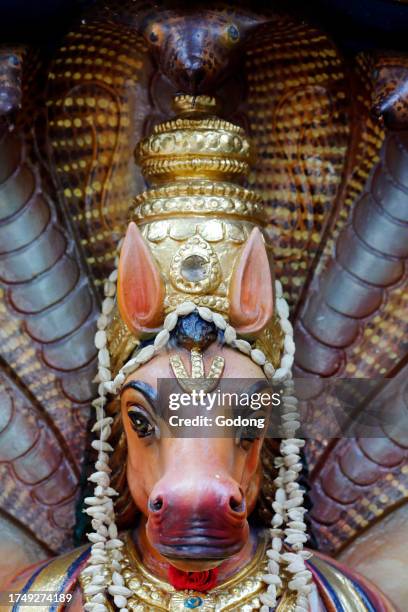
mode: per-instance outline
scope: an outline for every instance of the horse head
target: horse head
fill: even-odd
[[[147,518],[146,531],[149,542],[176,566],[183,570],[203,569],[217,565],[223,560],[240,551],[248,539],[248,517],[256,502],[261,478],[260,459],[261,439],[237,439],[233,437],[170,437],[163,435],[162,428],[167,425],[160,416],[160,406],[154,405],[157,394],[157,379],[169,375],[169,356],[175,351],[187,362],[187,350],[175,345],[128,377],[123,387],[121,398],[121,414],[127,442],[127,481],[134,502]],[[223,356],[225,360],[223,376],[236,378],[241,375],[258,379],[263,376],[261,369],[248,359],[216,342],[203,353],[204,368],[208,370],[214,357]]]
[[[199,360],[199,372],[203,378],[219,364],[218,379],[214,382],[256,379],[257,389],[265,377],[263,370],[248,357],[225,344],[223,331],[204,319],[197,311],[179,318],[164,349],[155,357],[127,376],[121,388],[119,418],[125,437],[126,455],[122,452],[120,462],[126,461],[126,479],[131,503],[145,516],[147,543],[179,569],[193,571],[211,568],[237,553],[248,544],[249,533],[248,518],[256,504],[262,477],[260,458],[263,434],[248,436],[246,429],[237,427],[234,435],[224,436],[220,426],[220,434],[213,437],[189,437],[187,424],[177,436],[166,435],[166,397],[160,397],[158,380],[170,378],[183,390],[191,362]],[[157,329],[164,307],[165,288],[158,265],[136,225],[131,222],[121,251],[117,293],[121,317],[136,334]],[[263,238],[259,230],[254,228],[240,251],[231,276],[229,296],[231,319],[239,330],[255,335],[263,330],[273,316],[272,278]],[[146,347],[145,343],[135,353]]]

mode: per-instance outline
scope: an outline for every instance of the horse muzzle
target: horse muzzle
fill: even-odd
[[[149,510],[147,525],[147,535],[152,545],[164,556],[171,559],[210,560],[223,560],[240,551],[246,542],[249,534],[244,494],[234,482],[210,482],[201,482],[200,488],[182,485],[182,483],[175,487],[155,487],[148,504]]]

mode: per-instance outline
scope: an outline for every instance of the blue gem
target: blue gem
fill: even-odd
[[[193,596],[188,598],[184,601],[184,607],[190,609],[195,609],[201,607],[203,603],[203,599],[197,596]]]

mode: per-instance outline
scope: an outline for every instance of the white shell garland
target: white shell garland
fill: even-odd
[[[277,593],[282,586],[279,567],[284,563],[291,577],[288,585],[289,589],[297,592],[295,612],[307,612],[312,577],[304,562],[312,553],[302,550],[307,539],[303,505],[304,493],[296,480],[302,468],[299,452],[305,441],[294,437],[300,425],[300,421],[291,370],[294,354],[293,329],[288,319],[289,309],[279,281],[275,281],[276,307],[284,335],[284,352],[279,369],[275,369],[261,350],[252,348],[248,342],[238,338],[235,330],[221,315],[187,301],[177,306],[176,310],[166,316],[162,329],[156,336],[153,343],[146,346],[124,365],[115,378],[111,380],[110,363],[106,331],[113,308],[117,273],[115,268],[104,286],[105,294],[101,315],[98,320],[95,344],[98,349],[98,368],[99,396],[93,403],[96,413],[96,421],[92,429],[100,435],[91,445],[98,451],[95,471],[88,479],[95,484],[94,495],[85,499],[87,506],[86,513],[92,517],[92,533],[87,534],[92,545],[90,558],[84,573],[93,577],[85,589],[88,600],[84,607],[89,612],[108,612],[106,592],[112,596],[116,607],[122,612],[128,612],[127,599],[133,594],[125,585],[121,572],[121,563],[123,542],[119,539],[114,514],[113,497],[118,494],[110,486],[109,453],[114,450],[107,442],[111,432],[112,418],[105,416],[104,407],[108,393],[116,394],[129,374],[151,359],[166,346],[180,316],[185,316],[197,310],[201,317],[223,331],[225,342],[248,356],[263,369],[266,377],[274,382],[283,384],[282,428],[281,455],[274,460],[279,476],[275,479],[276,491],[272,506],[275,513],[270,530],[271,548],[267,551],[269,572],[263,578],[267,585],[267,591],[260,595],[261,612],[268,612],[277,605]],[[291,552],[283,552],[283,542],[289,545]]]

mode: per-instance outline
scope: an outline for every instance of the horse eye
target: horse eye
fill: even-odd
[[[241,430],[239,437],[239,443],[243,448],[247,449],[255,440],[259,439],[260,434],[258,429],[246,427]]]
[[[254,441],[254,439],[250,439],[244,438],[239,440],[239,445],[243,450],[248,451],[253,443]]]
[[[150,422],[148,418],[140,411],[133,410],[128,412],[128,415],[131,422],[133,428],[137,434],[139,438],[144,438],[153,434],[155,430],[154,426]]]
[[[238,41],[240,36],[238,28],[234,25],[230,25],[228,28],[227,33],[228,31],[228,36],[231,42],[235,42],[234,43]]]
[[[241,446],[245,450],[249,450],[252,444],[262,436],[264,432],[264,424],[266,416],[265,414],[261,413],[256,414],[256,417],[252,412],[252,418],[259,422],[260,427],[255,424],[242,425],[237,432],[235,440],[237,445]]]

